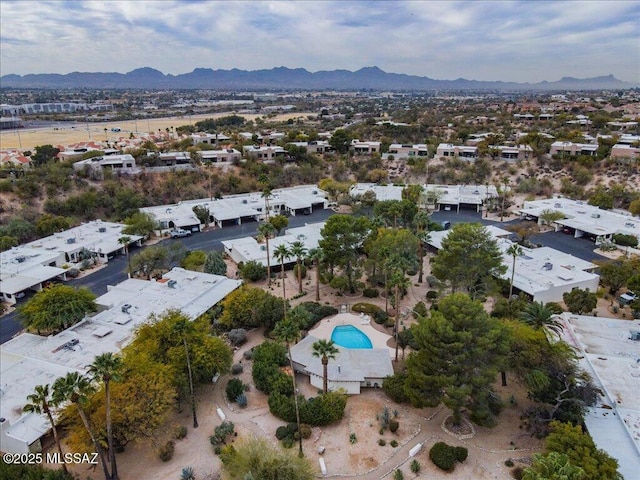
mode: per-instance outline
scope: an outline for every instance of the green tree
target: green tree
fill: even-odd
[[[19,315],[22,319],[26,327],[37,331],[56,332],[63,330],[82,320],[87,313],[97,311],[97,306],[95,302],[95,295],[88,289],[84,287],[78,288],[60,284],[52,284],[34,295],[31,299],[18,309]]]
[[[633,215],[640,215],[640,199],[638,199],[632,201],[629,206],[629,212]]]
[[[206,259],[206,252],[199,250],[189,252],[186,256],[182,261],[181,266],[187,270],[200,271],[203,267],[205,263]]]
[[[409,200],[384,200],[376,203],[374,207],[374,214],[381,219],[386,226],[395,227],[402,226],[407,228],[411,226],[418,211],[416,204]]]
[[[562,212],[549,209],[544,209],[541,213],[539,217],[543,224],[550,225],[554,222],[567,218]]]
[[[597,206],[605,210],[613,209],[614,205],[614,198],[609,190],[602,186],[598,186],[591,194],[587,202],[591,205]]]
[[[339,129],[334,131],[329,141],[329,143],[336,152],[340,154],[344,154],[348,152],[350,148],[353,137],[346,131],[342,129]]]
[[[169,263],[169,252],[167,248],[161,245],[152,245],[142,250],[131,258],[130,264],[131,272],[137,272],[141,273],[150,279],[157,270],[162,270],[167,268]]]
[[[144,212],[136,212],[124,220],[125,226],[122,231],[123,234],[130,235],[139,235],[147,237],[154,234],[154,233],[158,228],[158,223],[151,214]]]
[[[50,391],[49,384],[44,385],[37,385],[34,390],[34,392],[26,397],[28,402],[23,408],[23,412],[34,413],[40,415],[45,414],[51,426],[54,439],[56,445],[61,459],[64,458],[61,443],[52,413],[52,409],[58,406],[52,398]],[[62,470],[66,473],[68,472],[65,461],[62,465]]]
[[[460,223],[454,225],[447,237],[442,242],[442,247],[431,261],[432,272],[437,278],[450,284],[454,293],[461,287],[475,296],[475,287],[482,286],[488,282],[491,276],[497,276],[505,272],[507,267],[503,265],[502,254],[496,242],[482,225],[475,223]]]
[[[419,261],[418,283],[423,283],[424,259],[425,254],[424,249],[424,244],[430,240],[429,229],[430,218],[427,212],[423,211],[419,211],[414,218],[414,233],[419,240],[418,247],[418,263]]]
[[[19,240],[15,237],[10,236],[6,235],[2,235],[4,236],[0,236],[0,251],[4,251],[19,245]]]
[[[296,457],[262,439],[251,438],[243,442],[236,448],[224,448],[221,457],[223,467],[230,478],[239,480],[278,479],[312,480],[316,477],[311,463],[306,459]]]
[[[454,421],[459,424],[461,417],[461,409],[465,406],[471,410],[473,416],[479,414],[479,408],[494,395],[491,388],[497,373],[505,365],[508,348],[507,332],[497,321],[489,317],[480,302],[471,300],[467,295],[458,293],[448,296],[439,302],[438,309],[429,317],[419,319],[418,324],[412,327],[415,341],[419,349],[407,358],[407,382],[405,386],[406,393],[411,402],[417,406],[434,406],[442,402],[453,410]]]
[[[292,317],[286,318],[286,317],[277,323],[273,331],[274,336],[286,344],[288,356],[291,372],[294,390],[294,396],[297,427],[300,432],[300,415],[298,397],[298,393],[296,384],[295,373],[291,352],[291,344],[297,342],[300,336],[300,330],[298,325]],[[299,435],[299,456],[303,457],[302,435]]]
[[[623,480],[618,470],[618,462],[603,451],[598,449],[589,435],[583,432],[581,427],[559,422],[551,422],[552,431],[546,440],[546,452],[555,452],[566,455],[571,464],[584,470],[585,477],[591,480]]]
[[[246,328],[265,327],[269,332],[279,320],[284,317],[284,309],[283,300],[259,288],[244,285],[227,295],[222,302],[223,311],[219,319],[220,324],[230,329],[235,328]]]
[[[561,322],[556,319],[557,312],[547,304],[546,305],[541,302],[532,302],[525,307],[520,316],[520,319],[535,329],[545,329],[550,331],[559,336],[563,330],[563,327]]]
[[[359,276],[361,249],[365,239],[370,234],[370,221],[364,217],[354,217],[350,215],[337,214],[330,217],[321,231],[322,239],[318,242],[323,251],[325,258],[333,272],[333,267],[340,267],[346,280],[347,287],[352,294],[357,290],[355,281]]]
[[[131,273],[131,266],[129,254],[129,245],[131,241],[131,237],[127,235],[122,235],[118,240],[118,244],[122,245],[125,251],[125,253],[127,261],[127,273],[130,277]]]
[[[408,185],[402,190],[401,196],[403,200],[407,200],[417,206],[420,204],[424,190],[424,186],[416,184]]]
[[[597,297],[595,293],[588,290],[590,289],[580,289],[576,287],[569,292],[565,292],[563,295],[563,300],[570,312],[581,315],[592,311],[597,306]]]
[[[95,390],[88,378],[76,372],[70,372],[65,377],[61,377],[56,380],[53,385],[53,398],[55,403],[61,404],[67,401],[75,405],[85,427],[91,439],[94,450],[99,456],[103,470],[105,480],[110,480],[111,477],[101,444],[98,440],[84,408],[89,396],[94,393]]]
[[[298,281],[299,287],[299,294],[303,294],[302,283],[302,259],[307,255],[308,251],[303,242],[299,241],[296,241],[290,244],[290,252],[292,256],[295,256],[296,260]]]
[[[324,254],[323,250],[319,247],[308,250],[308,258],[314,263],[315,269],[315,290],[316,296],[315,301],[320,303],[320,266],[324,258]]]
[[[633,263],[624,259],[617,259],[619,260],[607,261],[598,261],[594,262],[599,266],[600,283],[609,287],[609,293],[614,295],[623,287],[627,284],[628,280],[634,273],[634,267],[637,268]]]
[[[0,235],[17,238],[21,243],[33,239],[35,234],[35,227],[28,221],[22,218],[14,217],[9,220],[6,225],[0,226]]]
[[[221,252],[214,250],[207,252],[203,270],[206,273],[218,275],[226,275],[227,271],[227,266],[224,260],[223,254]]]
[[[275,233],[275,229],[271,223],[267,222],[259,225],[258,230],[259,234],[261,235],[265,242],[266,247],[267,269],[267,280],[269,287],[271,284],[271,256],[269,246],[269,240],[271,236]]]
[[[280,235],[283,229],[285,229],[289,224],[289,219],[284,215],[279,214],[269,218],[269,221],[276,230],[276,236]]]
[[[36,146],[35,151],[31,156],[31,160],[36,167],[40,166],[50,162],[54,160],[60,151],[58,148],[56,148],[49,144],[46,145]]]
[[[194,213],[198,219],[200,223],[205,226],[205,228],[209,226],[210,220],[210,213],[208,208],[200,205],[195,205],[192,209]]]
[[[88,369],[88,373],[95,381],[103,383],[105,396],[106,420],[108,449],[109,459],[111,467],[111,476],[112,480],[117,480],[119,479],[115,454],[115,446],[113,438],[112,420],[111,413],[111,404],[110,385],[111,381],[117,382],[121,380],[121,375],[123,367],[122,358],[110,352],[106,352],[95,357],[93,362]]]
[[[508,248],[506,252],[508,256],[509,255],[513,257],[512,268],[510,283],[509,296],[509,300],[511,300],[513,293],[513,286],[515,274],[516,261],[517,257],[521,256],[523,254],[523,250],[521,246],[516,243],[512,243]]]
[[[66,230],[70,228],[72,223],[70,218],[61,216],[57,216],[45,213],[37,221],[35,226],[37,235],[41,237],[48,236],[58,232]]]
[[[313,343],[312,348],[312,355],[321,358],[321,362],[323,366],[323,393],[327,393],[328,389],[328,381],[327,372],[329,359],[335,359],[336,354],[340,352],[335,346],[333,340],[327,341],[324,338]]]
[[[583,469],[571,464],[567,455],[555,452],[551,452],[547,455],[533,454],[533,461],[532,465],[524,470],[522,480],[584,480],[586,477]]]

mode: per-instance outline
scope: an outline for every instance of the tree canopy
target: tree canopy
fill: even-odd
[[[57,284],[52,284],[38,292],[26,303],[18,309],[20,316],[23,320],[26,327],[34,330],[48,332],[57,332],[67,328],[82,320],[86,313],[98,311],[95,301],[96,296],[87,288],[75,288],[67,285]]]
[[[491,277],[507,272],[504,264],[502,254],[496,242],[491,236],[485,227],[477,223],[460,223],[454,225],[447,236],[442,242],[442,247],[431,261],[432,272],[438,279],[448,282],[454,292],[459,289],[463,289],[475,296],[476,290],[484,288]]]
[[[490,403],[494,397],[491,386],[497,374],[505,365],[508,348],[507,332],[498,321],[488,316],[480,302],[471,300],[466,294],[457,293],[449,296],[439,302],[438,309],[429,317],[419,319],[418,324],[412,327],[415,342],[419,349],[410,355],[407,361],[407,379],[405,391],[410,401],[417,406],[434,406],[442,402],[454,411],[454,416],[459,420],[461,408],[468,407],[472,413],[472,420],[491,425]]]

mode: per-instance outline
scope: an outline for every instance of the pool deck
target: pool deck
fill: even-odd
[[[309,331],[309,334],[317,338],[330,340],[333,330],[336,326],[351,325],[355,327],[365,334],[370,340],[374,349],[388,349],[391,358],[395,358],[395,348],[389,347],[386,343],[392,338],[388,334],[378,331],[371,323],[373,320],[368,316],[362,316],[349,313],[340,313],[327,319],[324,319],[316,325],[313,329]]]

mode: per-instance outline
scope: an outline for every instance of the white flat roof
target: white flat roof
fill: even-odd
[[[590,408],[585,418],[586,425],[597,446],[619,461],[619,470],[626,479],[635,479],[640,471],[640,383],[640,341],[630,340],[630,330],[640,330],[640,320],[626,320],[574,315],[565,311],[562,315],[564,326],[563,339],[578,350],[581,367],[592,376],[594,383],[604,391],[605,397],[594,407]]]
[[[590,205],[585,202],[560,197],[556,198],[532,201],[525,201],[521,213],[539,217],[544,210],[552,210],[562,212],[567,218],[556,223],[596,235],[610,235],[616,233],[621,233],[633,235],[640,239],[640,218],[611,211],[601,209],[595,206]]]
[[[452,185],[430,184],[422,184],[423,192],[438,192],[439,196],[438,203],[456,205],[461,203],[479,205],[488,198],[497,196],[497,190],[495,186],[475,185]],[[388,200],[402,200],[402,190],[407,186],[387,185],[379,185],[371,183],[357,183],[352,186],[349,192],[351,196],[362,195],[368,191],[374,192],[377,200],[381,201]]]
[[[105,352],[119,352],[132,338],[137,326],[147,321],[150,314],[160,314],[169,309],[179,309],[191,318],[201,315],[241,285],[241,281],[219,276],[175,268],[156,281],[130,279],[110,288],[108,292],[97,299],[97,303],[107,309],[54,336],[44,337],[27,333],[22,333],[0,346],[1,391],[0,414],[10,422],[9,435],[32,442],[48,430],[46,418],[35,415],[22,415],[22,408],[26,402],[26,398],[38,384],[51,384],[58,378],[71,371],[84,372],[95,356]],[[123,311],[125,304],[130,306]],[[35,416],[36,420],[26,418]],[[44,425],[38,430],[37,425]]]

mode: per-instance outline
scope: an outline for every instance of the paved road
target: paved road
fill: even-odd
[[[221,241],[255,235],[257,231],[258,222],[252,222],[241,225],[226,227],[222,229],[213,229],[205,232],[197,233],[189,237],[177,239],[165,239],[160,243],[165,244],[172,242],[182,242],[188,250],[202,250],[206,251],[223,249]],[[118,256],[107,263],[104,267],[89,275],[68,281],[67,284],[78,287],[82,286],[91,289],[94,294],[98,296],[106,294],[108,285],[118,284],[126,279],[126,257]],[[23,329],[15,311],[0,318],[0,344],[5,343]],[[314,223],[323,221],[333,214],[333,210],[322,210],[314,212],[310,215],[303,215],[289,218],[289,228],[298,227],[308,223]],[[135,254],[136,250],[132,249],[131,254]]]

